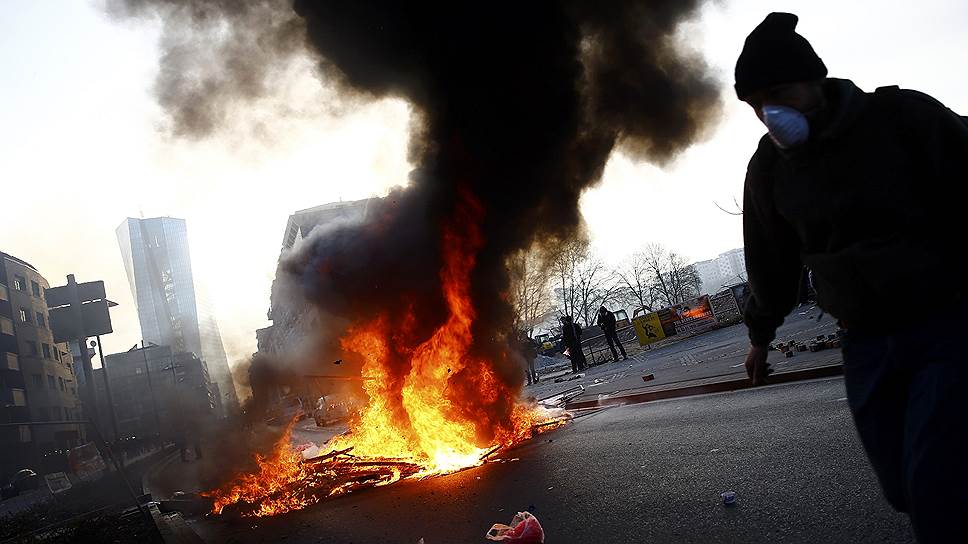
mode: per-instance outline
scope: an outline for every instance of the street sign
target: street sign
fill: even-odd
[[[78,283],[77,288],[78,297],[82,303],[92,301],[106,299],[106,295],[104,282],[99,280],[90,282]],[[71,304],[71,300],[69,286],[63,286],[48,288],[45,292],[45,297],[49,308],[68,305]]]
[[[107,300],[103,299],[81,304],[81,317],[80,322],[76,319],[71,306],[62,306],[49,309],[49,317],[50,327],[54,335],[55,342],[65,342],[79,338],[110,334],[113,330],[108,309],[109,305]]]

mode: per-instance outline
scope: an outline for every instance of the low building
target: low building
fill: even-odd
[[[67,343],[56,343],[49,326],[48,309],[44,294],[50,284],[30,263],[0,251],[0,423],[23,423],[23,425],[0,427],[0,478],[20,468],[46,469],[36,463],[62,457],[66,450],[83,442],[85,434],[82,423],[50,424],[61,421],[82,421],[82,416],[73,361]]]
[[[94,370],[101,421],[113,421],[117,428],[117,437],[113,430],[104,434],[119,441],[132,440],[153,441],[159,439],[177,441],[202,431],[213,422],[217,413],[218,391],[209,374],[206,363],[191,352],[173,352],[171,347],[150,345],[143,348],[133,348],[127,352],[105,356],[105,368]]]

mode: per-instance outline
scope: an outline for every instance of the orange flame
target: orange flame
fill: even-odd
[[[304,507],[317,501],[304,495],[301,490],[292,488],[291,484],[304,478],[305,474],[302,464],[302,455],[291,447],[290,440],[293,421],[276,443],[271,453],[267,458],[255,453],[255,459],[258,469],[255,473],[241,475],[220,488],[201,494],[214,500],[212,512],[218,514],[228,505],[240,502],[251,503],[257,505],[253,515],[260,516],[272,515]]]
[[[442,242],[444,261],[440,274],[442,292],[449,312],[447,320],[425,341],[404,352],[409,359],[409,372],[402,378],[391,373],[391,362],[394,333],[385,315],[351,327],[341,341],[342,349],[362,357],[363,388],[369,402],[350,423],[350,432],[331,439],[324,457],[331,460],[307,472],[298,453],[294,453],[285,436],[270,459],[257,458],[260,472],[240,478],[238,484],[210,492],[216,500],[213,512],[220,513],[225,505],[243,501],[259,505],[253,515],[271,515],[313,504],[324,487],[323,497],[345,493],[364,485],[387,485],[400,479],[439,475],[482,464],[489,453],[529,438],[537,430],[546,430],[564,422],[563,418],[553,419],[532,405],[514,404],[507,415],[489,429],[490,442],[482,443],[478,432],[481,419],[463,410],[470,394],[475,406],[498,407],[517,393],[498,379],[489,363],[471,355],[472,328],[476,315],[470,295],[470,277],[483,242],[478,226],[484,211],[466,194],[456,228],[445,229]],[[352,447],[353,462],[340,460],[337,453]],[[451,380],[466,369],[458,395]],[[415,319],[412,313],[403,317],[403,323]],[[315,486],[313,494],[304,489]]]

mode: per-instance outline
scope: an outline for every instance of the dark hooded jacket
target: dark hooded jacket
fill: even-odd
[[[612,312],[604,310],[600,310],[597,319],[597,325],[606,333],[614,333],[616,330],[616,318]]]
[[[764,346],[774,339],[776,329],[796,304],[804,265],[811,270],[820,306],[852,329],[886,332],[904,327],[941,307],[953,308],[965,298],[964,278],[968,256],[964,249],[966,183],[968,179],[968,123],[927,94],[891,87],[867,94],[847,80],[827,79],[825,85],[829,113],[825,125],[804,145],[786,152],[777,148],[767,135],[762,138],[748,168],[744,199],[744,231],[746,262],[752,294],[744,312],[753,345]]]

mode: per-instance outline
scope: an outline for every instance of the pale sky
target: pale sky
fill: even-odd
[[[165,118],[150,93],[158,65],[158,29],[149,23],[115,22],[104,15],[97,2],[82,0],[0,0],[0,249],[33,263],[52,285],[63,284],[69,272],[82,281],[104,279],[109,297],[121,304],[112,313],[115,333],[104,338],[107,353],[125,350],[141,338],[114,231],[125,217],[170,215],[187,219],[196,282],[207,286],[232,365],[255,350],[255,329],[266,325],[269,289],[289,213],[328,202],[380,195],[406,179],[407,103],[387,100],[333,114],[324,104],[327,96],[307,70],[287,86],[284,101],[302,114],[279,120],[257,110],[248,120],[265,124],[261,139],[239,132],[202,142],[171,141],[159,128]],[[722,82],[727,109],[719,127],[665,171],[614,155],[600,185],[584,194],[581,206],[597,252],[613,265],[648,243],[659,242],[697,261],[742,245],[741,220],[717,210],[715,203],[727,208],[741,198],[746,164],[764,130],[748,108],[736,100],[731,88],[733,67],[746,35],[770,11],[791,11],[801,16],[798,31],[810,40],[834,77],[847,77],[866,90],[891,83],[927,92],[962,114],[968,113],[968,74],[963,66],[968,45],[968,3],[959,0],[885,1],[795,1],[735,0],[708,4],[697,21],[682,29],[683,41],[704,55]]]

